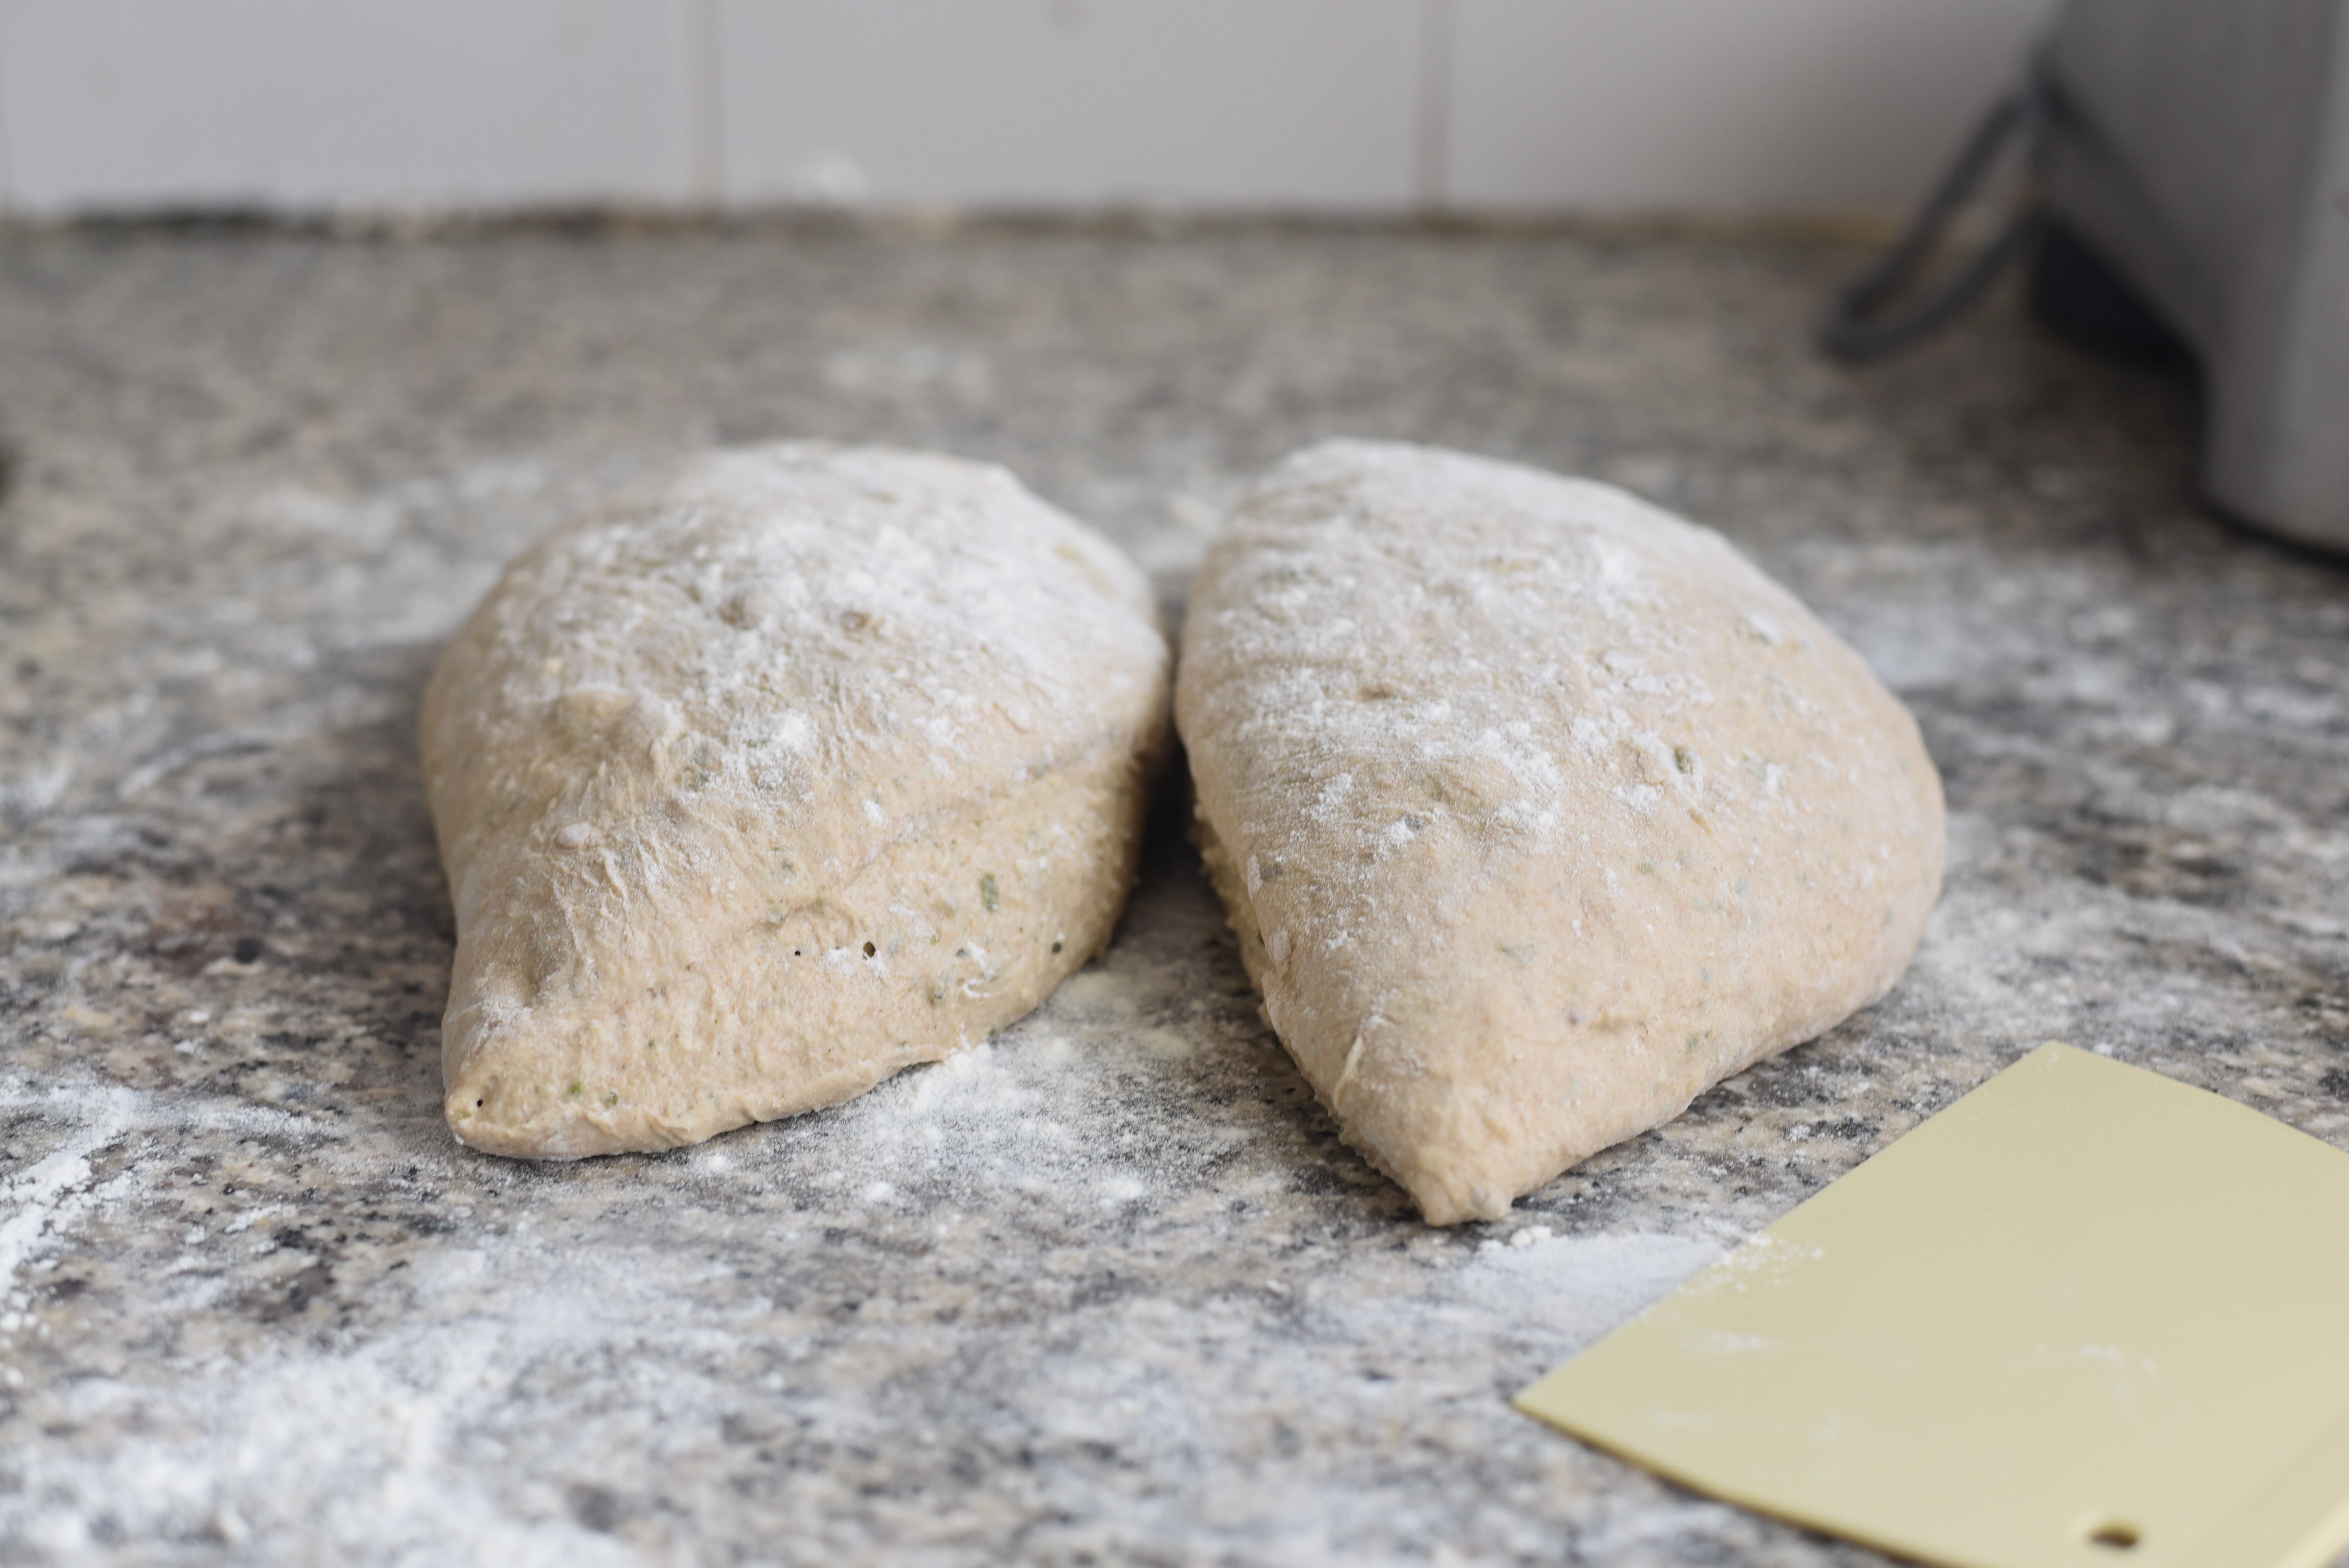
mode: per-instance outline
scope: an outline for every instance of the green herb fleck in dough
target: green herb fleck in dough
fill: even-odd
[[[999,910],[1000,897],[999,888],[996,878],[992,872],[984,872],[979,876],[978,884],[984,907],[990,913]]]

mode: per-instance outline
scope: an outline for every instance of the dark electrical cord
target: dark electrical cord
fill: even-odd
[[[1817,329],[1816,342],[1827,356],[1851,364],[1882,358],[1949,324],[1978,304],[2007,268],[2028,251],[2044,222],[2035,192],[2051,118],[2051,95],[2044,69],[2034,63],[2020,85],[1992,106],[1899,240],[1874,263],[1837,292]],[[1939,250],[1951,220],[1973,199],[2011,141],[2015,145],[2021,171],[2013,209],[1994,236],[1938,290],[1901,308],[1901,299]]]

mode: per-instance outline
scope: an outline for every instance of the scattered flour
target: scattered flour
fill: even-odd
[[[398,1305],[357,1333],[285,1329],[235,1355],[147,1359],[47,1386],[45,1420],[82,1435],[20,1451],[0,1503],[0,1539],[62,1561],[136,1543],[202,1542],[282,1559],[376,1564],[681,1563],[672,1537],[583,1524],[579,1497],[610,1495],[641,1512],[649,1474],[687,1516],[716,1501],[745,1457],[726,1431],[774,1431],[822,1456],[766,1504],[799,1562],[871,1540],[874,1522],[834,1524],[864,1452],[943,1465],[958,1448],[1017,1443],[1045,1456],[1132,1450],[1200,1484],[1229,1538],[1269,1561],[1352,1563],[1343,1505],[1287,1522],[1262,1461],[1282,1429],[1338,1446],[1407,1410],[1520,1429],[1491,1387],[1495,1369],[1529,1377],[1640,1308],[1716,1254],[1713,1243],[1660,1234],[1557,1238],[1532,1225],[1483,1253],[1419,1233],[1433,1254],[1359,1248],[1203,1289],[1186,1274],[1151,1274],[1123,1232],[1070,1229],[1071,1254],[1040,1240],[1023,1267],[1143,1270],[1141,1290],[997,1326],[937,1319],[924,1304],[936,1278],[984,1277],[1008,1192],[1024,1194],[1042,1227],[1149,1224],[1201,1193],[1215,1215],[1237,1194],[1286,1191],[1284,1171],[1247,1170],[1248,1132],[1204,1108],[1181,1121],[1135,1111],[1166,1076],[1167,1007],[1190,987],[1186,967],[1125,951],[1080,977],[1030,1023],[821,1117],[707,1145],[651,1166],[608,1214],[543,1188],[465,1187],[461,1154],[429,1181],[460,1183],[440,1210],[456,1227],[404,1253],[413,1264],[382,1279]],[[10,1266],[88,1249],[109,1227],[135,1222],[170,1182],[171,1150],[223,1131],[298,1140],[301,1159],[354,1180],[382,1165],[326,1119],[176,1095],[14,1087],[0,1100],[57,1130],[56,1147],[10,1188]],[[888,1263],[853,1321],[783,1298],[845,1262],[822,1236],[848,1226]],[[1086,1550],[1195,1528],[1199,1496],[1161,1487],[1120,1503],[1120,1531]],[[1099,1519],[1083,1467],[1040,1458],[1021,1514]],[[265,1245],[256,1212],[212,1215],[213,1247]],[[949,1491],[961,1529],[988,1536],[985,1500]],[[229,1309],[191,1277],[180,1298],[195,1318]],[[1366,1382],[1365,1359],[1436,1381]],[[683,1201],[652,1223],[640,1205],[660,1190]],[[792,1194],[737,1211],[745,1191]]]

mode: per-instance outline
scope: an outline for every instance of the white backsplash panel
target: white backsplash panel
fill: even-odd
[[[1291,210],[1336,212],[1829,210],[1897,205],[1919,191],[1976,111],[2018,67],[2050,0],[411,0],[388,6],[294,0],[0,0],[0,211],[48,217],[98,211],[240,207],[295,212],[495,210],[521,206]]]
[[[495,208],[518,204],[679,202],[691,197],[692,127],[687,35],[672,0],[402,0],[396,5],[306,3],[303,0],[0,0],[0,125],[10,205],[37,213],[166,207],[243,206],[281,210]]]

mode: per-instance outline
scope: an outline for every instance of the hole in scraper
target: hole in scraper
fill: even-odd
[[[2136,1526],[2122,1521],[2106,1521],[2092,1527],[2086,1533],[2085,1540],[2092,1544],[2117,1551],[2131,1551],[2140,1543],[2141,1533]]]

